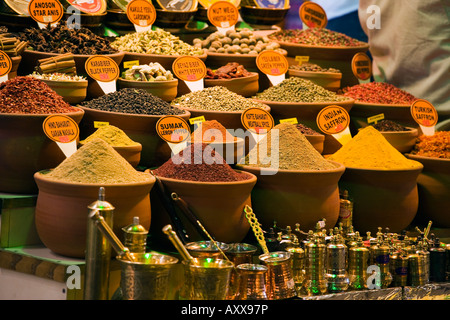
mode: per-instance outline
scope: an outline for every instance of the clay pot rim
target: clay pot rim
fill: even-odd
[[[358,100],[355,100],[354,106],[371,107],[385,107],[390,108],[388,107],[399,108],[409,108],[412,106],[409,104],[390,104],[372,103],[362,102]]]
[[[332,174],[336,173],[345,172],[346,168],[343,164],[335,161],[330,160],[326,160],[329,162],[335,165],[337,165],[335,169],[323,170],[294,170],[278,169],[276,173],[289,174]],[[243,168],[243,170],[255,172],[259,172],[259,174],[263,171],[271,172],[274,170],[269,168],[256,167],[245,165],[237,164],[236,167]]]
[[[142,144],[136,141],[134,145],[123,146],[119,146],[111,145],[116,151],[119,150],[137,151],[142,151]],[[81,141],[79,143],[80,146],[87,144]]]
[[[380,131],[380,133],[387,136],[400,135],[405,135],[405,136],[409,135],[414,136],[418,136],[419,134],[419,132],[417,128],[409,127],[405,127],[411,130],[405,131]]]
[[[31,114],[33,113],[0,113],[0,117],[30,117],[37,118],[41,117],[45,118],[52,115],[79,115],[84,115],[85,111],[81,108],[76,106],[71,106],[79,110],[73,112],[59,113]]]
[[[154,119],[163,117],[168,115],[157,115],[137,114],[124,113],[111,111],[100,110],[89,108],[83,106],[79,106],[79,108],[84,109],[82,110],[96,112],[104,114],[120,116],[124,116],[132,118],[154,118]],[[181,110],[186,112],[185,113],[175,116],[179,116],[181,117],[186,116],[190,116],[190,112],[186,110]],[[183,108],[179,108],[177,109],[181,109]]]
[[[194,13],[198,11],[198,8],[193,9],[189,10],[167,10],[155,8],[156,12],[160,12],[169,13],[186,13],[186,14],[190,13]]]
[[[420,160],[429,161],[448,163],[450,164],[450,159],[445,158],[429,157],[421,156],[409,153],[407,153],[406,156],[412,160],[415,160],[420,162]]]
[[[48,170],[43,170],[39,171],[34,174],[34,178],[36,181],[40,181],[52,184],[56,186],[64,186],[87,187],[93,187],[118,188],[134,186],[144,186],[153,185],[156,181],[155,177],[149,174],[150,178],[148,181],[139,182],[125,183],[109,184],[91,183],[85,183],[69,182],[50,179],[43,174],[43,172],[51,171],[51,169],[46,169]]]
[[[62,55],[61,53],[47,52],[38,51],[32,50],[28,50],[28,49],[23,52],[25,53],[34,53],[43,55],[48,57]],[[112,57],[119,57],[124,55],[125,53],[122,51],[116,51],[118,52],[107,54],[102,54],[103,56]],[[88,58],[96,55],[78,54],[73,54],[73,57],[76,58]]]
[[[271,105],[276,106],[280,106],[278,107],[285,106],[299,107],[304,106],[327,106],[331,105],[346,106],[354,106],[355,100],[351,98],[348,99],[350,100],[344,101],[336,101],[314,102],[309,102],[311,103],[303,102],[285,102],[271,101],[261,100],[254,98],[252,98],[252,100],[271,106]]]
[[[177,78],[171,79],[173,80],[157,81],[144,81],[132,80],[124,79],[119,77],[116,82],[120,82],[132,84],[136,83],[141,84],[149,84],[150,87],[152,83],[153,84],[171,84],[171,85],[179,83]]]
[[[251,75],[245,77],[241,77],[228,79],[204,79],[205,84],[210,83],[208,84],[214,85],[214,82],[223,82],[228,83],[242,81],[245,79],[246,80],[255,80],[259,79],[259,74],[256,72],[250,72]]]
[[[369,172],[373,173],[375,172],[382,173],[409,172],[419,171],[419,172],[423,170],[424,166],[419,161],[420,165],[421,166],[411,168],[399,169],[386,169],[366,168],[346,167],[346,171],[364,172]]]
[[[259,55],[257,54],[230,54],[226,53],[208,52],[210,51],[206,49],[204,50],[207,50],[207,55],[211,57],[219,58],[232,57],[236,57],[236,60],[240,60],[240,58],[255,58]],[[284,56],[287,56],[288,54],[287,50],[279,48],[276,50]]]
[[[74,88],[72,89],[79,89],[79,87],[83,87],[83,88],[88,86],[88,80],[58,80],[42,79],[38,79],[50,86],[52,85],[50,84],[57,84],[74,85]]]
[[[185,180],[168,178],[161,176],[156,176],[162,181],[164,181],[176,183],[187,185],[192,185],[215,186],[234,186],[239,185],[256,183],[257,179],[257,177],[253,174],[249,172],[238,170],[233,170],[239,173],[242,173],[249,176],[251,178],[245,180],[228,182],[209,182],[201,181]],[[144,171],[149,173],[150,168]]]
[[[175,59],[185,55],[173,55],[161,54],[141,53],[127,51],[123,51],[124,54],[127,55],[140,56],[144,57],[148,57],[171,58]],[[206,58],[208,55],[208,53],[206,49],[201,49],[203,50],[203,54],[197,55],[199,54],[192,55],[190,56],[196,57],[201,59],[203,58],[207,59]]]
[[[202,143],[210,145],[220,145],[220,144],[224,145],[233,144],[237,145],[240,144],[244,144],[245,140],[242,138],[238,137],[234,137],[234,140],[230,141],[231,140],[221,141],[204,141],[202,140],[201,142],[197,141],[189,141],[187,142],[191,144],[194,143]]]
[[[221,115],[228,114],[234,114],[238,115],[242,114],[245,110],[239,111],[221,111],[205,110],[195,109],[183,107],[178,106],[176,105],[178,104],[173,104],[173,106],[176,106],[180,109],[182,109],[187,111],[190,113],[194,112],[206,114],[204,115],[210,115],[212,116],[216,114],[223,114]],[[267,110],[265,111],[270,112],[271,109],[269,105],[264,104],[264,110]]]
[[[342,74],[340,71],[339,73],[333,72],[323,72],[307,71],[303,71],[292,69],[288,69],[288,72],[289,76],[303,77],[314,78],[321,78],[338,79],[342,79]]]
[[[338,50],[343,51],[347,50],[351,51],[356,50],[368,50],[370,46],[369,47],[369,43],[363,42],[364,44],[360,46],[329,46],[311,45],[301,44],[284,41],[280,41],[272,39],[270,40],[275,41],[279,43],[280,45],[289,46],[301,48],[319,49],[330,50]]]
[[[258,10],[265,11],[287,11],[291,8],[290,6],[283,8],[268,8],[253,6],[243,5],[242,8],[251,9],[256,9],[256,11],[260,11]]]

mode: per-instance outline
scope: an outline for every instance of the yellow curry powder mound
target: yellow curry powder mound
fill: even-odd
[[[100,127],[92,134],[84,140],[79,142],[82,144],[85,144],[97,138],[101,138],[109,144],[114,147],[133,146],[140,145],[138,143],[129,138],[125,132],[117,127],[112,125],[106,125]]]
[[[408,159],[388,142],[384,136],[377,130],[371,126],[364,128],[339,150],[327,159],[342,163],[347,167],[367,169],[377,169],[384,170],[417,168],[422,166],[419,162]]]

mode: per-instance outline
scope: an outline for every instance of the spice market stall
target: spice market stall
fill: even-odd
[[[2,0],[0,10],[0,70],[0,299],[169,300],[285,300],[295,304],[302,300],[378,300],[447,299],[450,279],[450,132],[436,130],[438,107],[388,82],[373,82],[369,44],[327,27],[325,11],[318,6],[308,9],[324,24],[314,25],[298,8],[292,16],[293,1],[217,1],[107,0],[89,2],[45,0],[61,5],[62,14],[42,24],[28,6]],[[71,269],[80,268],[80,286],[74,288],[67,283]],[[303,28],[285,29],[286,19],[293,16]],[[142,12],[141,21],[132,20],[132,12]]]

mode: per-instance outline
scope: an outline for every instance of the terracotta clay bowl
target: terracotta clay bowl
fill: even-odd
[[[309,80],[318,85],[328,90],[336,92],[341,88],[342,73],[324,72],[301,71],[297,70],[289,69],[288,74],[289,77],[299,77],[304,79]]]
[[[253,71],[250,76],[230,79],[204,79],[204,87],[222,86],[226,88],[231,91],[241,95],[245,97],[250,97],[257,93],[259,89],[259,74]]]
[[[144,182],[124,184],[113,184],[107,185],[71,183],[52,180],[45,176],[45,171],[35,173],[34,177],[39,189],[36,207],[36,227],[40,238],[46,247],[54,252],[65,256],[81,258],[85,258],[85,253],[87,232],[88,206],[98,200],[99,187],[105,187],[106,200],[114,206],[113,221],[113,231],[120,240],[124,237],[122,228],[131,224],[135,216],[139,217],[140,224],[148,230],[150,228],[151,216],[150,191],[155,183],[155,178],[150,175],[148,181]]]
[[[448,214],[450,206],[450,159],[445,159],[426,157],[410,154],[405,155],[410,159],[415,160],[423,164],[424,168],[418,178],[419,203],[418,218],[423,220],[426,224],[429,220],[433,221],[433,226],[444,228],[450,228],[450,215]]]
[[[410,110],[411,106],[406,104],[381,104],[365,103],[357,101],[356,100],[350,112],[352,125],[357,129],[367,126],[367,118],[381,114],[384,114],[385,118],[407,127],[417,128],[418,126],[414,119],[412,118]]]
[[[353,218],[353,223],[355,230],[363,234],[369,231],[373,234],[377,232],[378,227],[388,227],[391,232],[400,232],[409,226],[417,214],[419,202],[417,183],[419,175],[423,169],[422,165],[416,168],[401,170],[380,170],[352,168],[347,167],[346,170],[339,183],[339,187],[343,190],[348,190],[350,197],[354,199]]]
[[[43,132],[42,126],[44,121],[50,114],[10,114],[0,113],[0,192],[24,194],[32,194],[37,193],[38,189],[33,178],[34,173],[38,171],[54,167],[61,163],[66,157],[56,143],[48,138]],[[84,115],[84,110],[76,108],[77,112],[67,113],[63,114],[80,123]]]
[[[402,153],[407,153],[411,151],[414,146],[419,135],[419,130],[415,128],[409,128],[408,127],[409,131],[400,131],[394,132],[382,131],[381,133],[392,146]]]
[[[176,79],[165,81],[142,81],[128,80],[120,78],[116,81],[119,89],[126,88],[133,88],[142,89],[164,100],[169,102],[173,100],[177,96],[178,92],[178,79]]]
[[[319,134],[321,135],[305,135],[306,138],[317,151],[322,154],[324,150],[325,135]]]
[[[220,154],[224,159],[227,164],[232,165],[237,164],[241,158],[245,156],[244,148],[245,150],[245,141],[243,138],[235,137],[235,139],[230,141],[217,141],[212,142],[208,141],[202,141],[212,147],[215,151],[215,152]]]
[[[12,66],[10,71],[8,74],[8,79],[12,79],[16,77],[17,75],[17,71],[21,62],[22,58],[21,56],[13,56],[15,57],[10,57],[12,64]]]
[[[316,223],[324,218],[326,219],[327,228],[332,228],[337,223],[339,215],[339,192],[338,183],[346,168],[341,163],[331,162],[336,165],[336,169],[321,171],[308,171],[278,170],[276,173],[270,169],[262,168],[257,168],[245,165],[237,165],[237,168],[254,174],[257,178],[257,182],[252,192],[252,200],[253,210],[258,220],[262,225],[264,230],[268,230],[276,220],[278,226],[282,228],[289,226],[293,227],[296,223],[300,223],[302,230],[313,230]]]
[[[80,124],[80,135],[82,140],[95,132],[94,121],[105,122],[111,125],[121,128],[130,139],[141,144],[142,146],[140,165],[146,167],[152,167],[161,165],[171,157],[171,150],[168,144],[160,138],[156,131],[156,124],[162,116],[151,115],[131,114],[98,110],[84,107],[80,107],[85,111],[85,116],[83,120]],[[187,121],[191,115],[187,110],[184,114],[178,115],[182,118]]]
[[[246,205],[251,206],[251,192],[256,182],[256,177],[250,173],[245,173],[250,179],[234,182],[204,182],[179,180],[159,177],[168,193],[174,192],[189,205],[194,213],[211,236],[217,241],[226,243],[239,242],[243,240],[249,231],[250,227],[243,210]],[[168,214],[154,190],[151,195],[152,199],[152,228],[150,231],[157,237],[165,237],[161,230],[166,224],[170,222]],[[184,216],[183,213],[179,215],[192,241],[197,241],[204,240],[202,236],[198,234],[196,230]]]
[[[85,100],[87,96],[88,80],[71,81],[55,80],[50,80],[42,79],[43,83],[44,82],[59,95],[63,97],[64,101],[71,104],[76,104],[81,102]]]

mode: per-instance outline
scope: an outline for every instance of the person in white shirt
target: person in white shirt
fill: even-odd
[[[359,16],[361,25],[367,35],[373,60],[373,72],[375,81],[390,83],[412,94],[418,98],[425,99],[432,103],[438,112],[440,122],[436,128],[450,128],[450,0],[360,0],[359,9]],[[375,22],[376,15],[379,10],[378,26]]]

